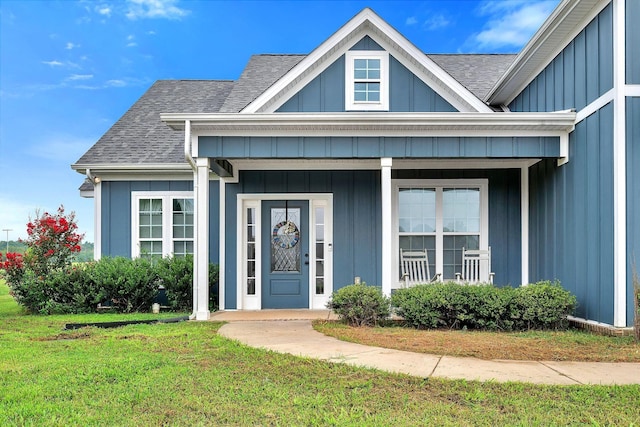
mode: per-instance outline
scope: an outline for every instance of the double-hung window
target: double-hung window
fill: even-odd
[[[184,256],[188,254],[193,254],[194,240],[194,211],[193,194],[189,192],[170,192],[166,193],[154,192],[132,192],[132,253],[133,257],[158,258],[170,255],[179,256]]]
[[[461,272],[462,248],[471,249],[486,249],[488,245],[488,187],[487,180],[399,180],[395,182],[396,196],[396,214],[397,248],[405,250],[421,250],[426,249],[432,274],[441,273],[444,280],[455,279],[455,272]]]
[[[346,110],[359,110],[363,111],[372,110],[388,110],[389,106],[388,81],[388,74],[389,62],[388,53],[384,51],[348,51],[345,56],[346,60],[345,88],[345,104]]]

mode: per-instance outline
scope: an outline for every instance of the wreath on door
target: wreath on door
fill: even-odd
[[[274,246],[277,246],[283,249],[288,249],[292,248],[297,245],[300,236],[299,230],[295,223],[291,221],[283,221],[275,225],[272,231],[272,242]]]

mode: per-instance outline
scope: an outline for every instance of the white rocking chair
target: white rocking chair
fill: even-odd
[[[431,277],[427,253],[426,249],[419,251],[406,251],[400,249],[401,260],[402,278],[404,282],[404,287],[409,287],[414,285],[433,282],[439,280],[440,274],[437,274],[433,277]]]
[[[493,283],[495,273],[491,271],[491,250],[490,246],[487,250],[466,250],[463,246],[462,251],[462,273],[456,273],[456,280],[459,282],[465,282],[470,284],[485,283]]]

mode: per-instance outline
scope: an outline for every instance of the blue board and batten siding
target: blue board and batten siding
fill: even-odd
[[[626,4],[626,80],[627,84],[640,84],[640,11],[640,1],[634,0],[627,0]]]
[[[345,112],[345,56],[343,55],[338,59],[280,107],[276,112]],[[389,112],[456,112],[455,108],[391,55],[389,59]],[[367,36],[351,48],[354,50],[381,50],[383,49]]]
[[[595,18],[563,50],[509,105],[510,111],[525,112],[559,111],[574,108],[579,111],[605,93],[613,87],[613,28],[612,5],[610,4]],[[635,50],[639,44],[635,44]]]
[[[578,298],[577,316],[610,324],[614,324],[614,290],[613,275],[614,257],[613,234],[613,106],[608,104],[577,124],[569,139],[569,162],[559,168],[554,160],[546,159],[530,168],[530,281],[557,279]],[[613,7],[609,3],[508,106],[513,111],[553,111],[573,108],[579,111],[613,88]]]
[[[236,137],[200,136],[199,141],[199,155],[222,159],[253,158],[295,158],[318,159],[337,158],[362,159],[388,157],[399,158],[556,158],[560,155],[560,137]]]
[[[226,256],[225,283],[225,308],[230,309],[237,308],[236,303],[237,264],[236,253],[237,238],[232,238],[240,215],[236,210],[238,194],[245,193],[261,194],[268,193],[333,193],[333,215],[334,231],[333,240],[334,290],[353,282],[355,276],[359,276],[368,284],[381,286],[381,209],[380,171],[241,171],[238,184],[226,184],[226,227],[228,231],[225,250]]]
[[[169,191],[193,191],[193,181],[103,181],[101,185],[101,255],[112,257],[118,256],[131,257],[132,235],[131,227],[133,210],[131,204],[131,193],[135,191],[155,191],[160,197]],[[218,205],[219,195],[219,184],[217,180],[210,182],[210,238],[209,249],[211,262],[217,263],[219,259],[219,209]]]
[[[640,97],[627,97],[626,102],[627,115],[626,122],[626,151],[627,195],[626,199],[627,203],[627,255],[629,259],[627,263],[627,275],[628,279],[627,294],[627,301],[633,301],[633,268],[634,264],[636,268],[635,274],[640,274]],[[633,319],[633,304],[628,304],[627,319]],[[640,14],[640,7],[637,12]]]
[[[530,277],[532,281],[551,279],[557,279],[578,298],[577,316],[613,325],[614,296],[613,269],[614,262],[613,185],[613,108],[610,103],[575,126],[575,131],[570,135],[569,148],[570,162],[559,167],[551,160],[544,160],[530,168]]]

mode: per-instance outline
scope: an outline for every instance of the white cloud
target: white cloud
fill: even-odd
[[[112,12],[112,10],[110,6],[106,5],[101,5],[96,7],[96,11],[101,15],[108,17],[110,17]]]
[[[61,62],[56,60],[51,60],[53,61],[42,61],[42,63],[48,65],[52,67],[61,66],[65,65]]]
[[[553,0],[535,1],[527,0],[514,0],[510,1],[488,1],[482,4],[478,10],[481,15],[489,18],[483,30],[471,37],[465,44],[476,50],[484,51],[502,48],[510,48],[519,49],[530,40],[531,36],[536,32],[553,10],[558,1]]]
[[[123,80],[118,79],[114,79],[112,80],[108,80],[105,84],[106,87],[122,87],[127,86],[127,82]]]
[[[408,17],[405,22],[405,25],[409,26],[417,24],[418,21],[416,17],[414,16],[410,16],[412,17]]]
[[[436,14],[438,15],[433,15],[428,18],[423,24],[424,28],[431,31],[448,26],[450,22],[445,16],[441,14]]]
[[[146,34],[149,35],[156,35],[156,32],[153,30],[148,31]]]
[[[188,15],[190,11],[176,6],[177,0],[128,0],[128,9],[126,16],[131,20],[147,18],[179,19]]]
[[[72,81],[84,80],[88,80],[93,78],[94,76],[91,74],[73,74],[66,79]]]
[[[42,63],[51,67],[61,67],[77,69],[81,67],[77,64],[69,61],[63,62],[56,60],[52,60],[50,61],[41,61]]]
[[[126,44],[126,47],[133,47],[137,46],[137,43],[134,41],[132,40],[135,40],[135,36],[134,35],[131,35],[127,36],[127,41],[130,42]]]
[[[68,42],[65,48],[68,50],[72,50],[72,49],[80,47],[80,45],[72,43],[73,42]]]

